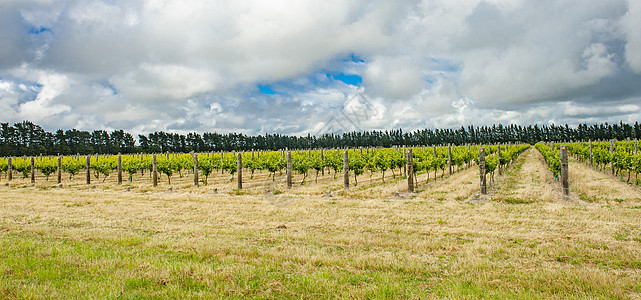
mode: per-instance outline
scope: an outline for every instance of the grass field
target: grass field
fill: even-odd
[[[274,193],[280,187],[262,186],[251,188],[239,195],[233,191],[189,187],[188,183],[174,189],[137,186],[129,191],[105,183],[94,188],[66,187],[61,189],[16,182],[0,188],[0,298],[396,298],[400,299],[459,298],[483,298],[514,299],[546,298],[637,299],[641,297],[641,189],[574,162],[570,163],[571,199],[563,200],[558,182],[554,181],[536,150],[531,148],[495,182],[487,196],[478,196],[478,168],[472,167],[427,184],[419,177],[418,194],[394,193],[403,190],[405,182],[400,178],[361,184],[346,192],[333,180]],[[324,196],[326,189],[332,190],[332,197]]]

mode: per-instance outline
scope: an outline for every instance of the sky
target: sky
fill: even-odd
[[[32,121],[47,130],[124,130],[137,135],[157,131],[261,134],[316,135],[357,130],[452,128],[498,124],[569,124],[641,121],[641,0],[310,0],[227,0],[0,0],[0,122]]]

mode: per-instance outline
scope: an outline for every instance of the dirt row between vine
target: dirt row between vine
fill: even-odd
[[[584,204],[602,202],[606,204],[613,202],[623,205],[638,205],[641,200],[641,187],[628,184],[622,179],[592,168],[570,157],[569,170],[570,196],[567,200],[563,198],[559,181],[554,178],[542,156],[533,146],[522,154],[512,166],[506,170],[505,175],[497,177],[497,184],[491,188],[489,192],[491,199],[502,202],[511,203],[532,203],[537,201]]]
[[[549,202],[562,200],[562,195],[559,183],[554,178],[549,170],[541,154],[533,147],[531,147],[519,156],[515,162],[506,170],[504,170],[505,175],[497,177],[497,184],[492,188],[490,193],[494,193],[493,198],[495,200],[508,203],[531,203],[539,201]]]

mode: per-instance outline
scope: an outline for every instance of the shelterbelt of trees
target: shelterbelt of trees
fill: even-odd
[[[572,141],[637,139],[641,137],[641,125],[637,122],[632,125],[621,122],[617,124],[581,124],[576,127],[566,125],[497,125],[476,127],[472,125],[455,129],[423,129],[405,133],[401,129],[378,131],[349,132],[341,134],[324,134],[319,136],[309,135],[300,137],[277,134],[270,134],[251,136],[240,133],[190,133],[186,135],[161,131],[138,136],[137,141],[133,135],[122,130],[107,131],[103,130],[85,131],[75,129],[47,132],[40,126],[29,121],[12,124],[0,122],[0,156],[93,154],[181,152],[239,151],[258,150],[301,149],[359,147],[388,147],[400,145],[411,146],[452,144],[457,145],[468,144],[486,144],[516,142],[534,144],[540,141]]]

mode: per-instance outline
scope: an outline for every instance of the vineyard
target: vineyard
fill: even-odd
[[[611,141],[609,142],[593,142],[567,143],[568,151],[573,154],[574,158],[579,161],[603,172],[610,171],[612,175],[619,177],[623,181],[637,185],[641,184],[638,176],[641,171],[641,156],[638,152],[637,141]],[[544,157],[555,177],[557,177],[561,170],[560,159],[560,143],[547,145],[540,143],[535,146]]]
[[[362,189],[392,181],[397,182],[408,177],[408,168],[411,163],[411,183],[400,191],[410,190],[465,168],[479,164],[479,148],[486,148],[483,172],[489,176],[489,183],[493,183],[495,173],[499,173],[530,146],[521,144],[511,145],[498,145],[407,147],[316,150],[229,152],[180,154],[172,153],[116,155],[16,157],[0,159],[0,171],[7,185],[29,186],[28,181],[32,186],[51,187],[76,187],[81,188],[101,186],[108,188],[136,189],[147,191],[150,187],[187,188],[194,186],[235,193],[259,192],[266,191],[280,193],[298,186],[314,185],[325,187],[326,192],[336,191],[350,186]],[[608,171],[622,180],[636,185],[640,185],[641,157],[638,153],[636,141],[566,143],[574,159],[604,172]],[[534,146],[542,155],[555,179],[560,181],[561,167],[560,148],[562,143],[539,143]]]
[[[120,185],[128,189],[151,184],[169,187],[187,187],[191,185],[209,187],[221,191],[263,187],[281,192],[295,185],[319,184],[338,190],[343,182],[346,187],[353,186],[378,184],[408,176],[408,153],[412,152],[411,167],[413,184],[419,186],[461,169],[478,163],[479,146],[435,146],[407,148],[310,150],[228,153],[156,154],[28,157],[0,158],[0,169],[8,185],[13,181],[17,184],[30,179],[32,185],[51,186],[71,186]],[[487,154],[485,171],[493,178],[495,171],[504,168],[530,146],[526,145],[506,145],[485,146]]]
[[[174,153],[1,158],[0,163],[0,298],[256,298],[459,299],[517,299],[544,298],[635,299],[641,297],[641,190],[638,185],[634,142],[618,142],[513,144],[454,146],[236,152],[180,154]],[[563,195],[561,151],[565,147],[569,156],[569,196]],[[487,182],[485,195],[481,183]]]

